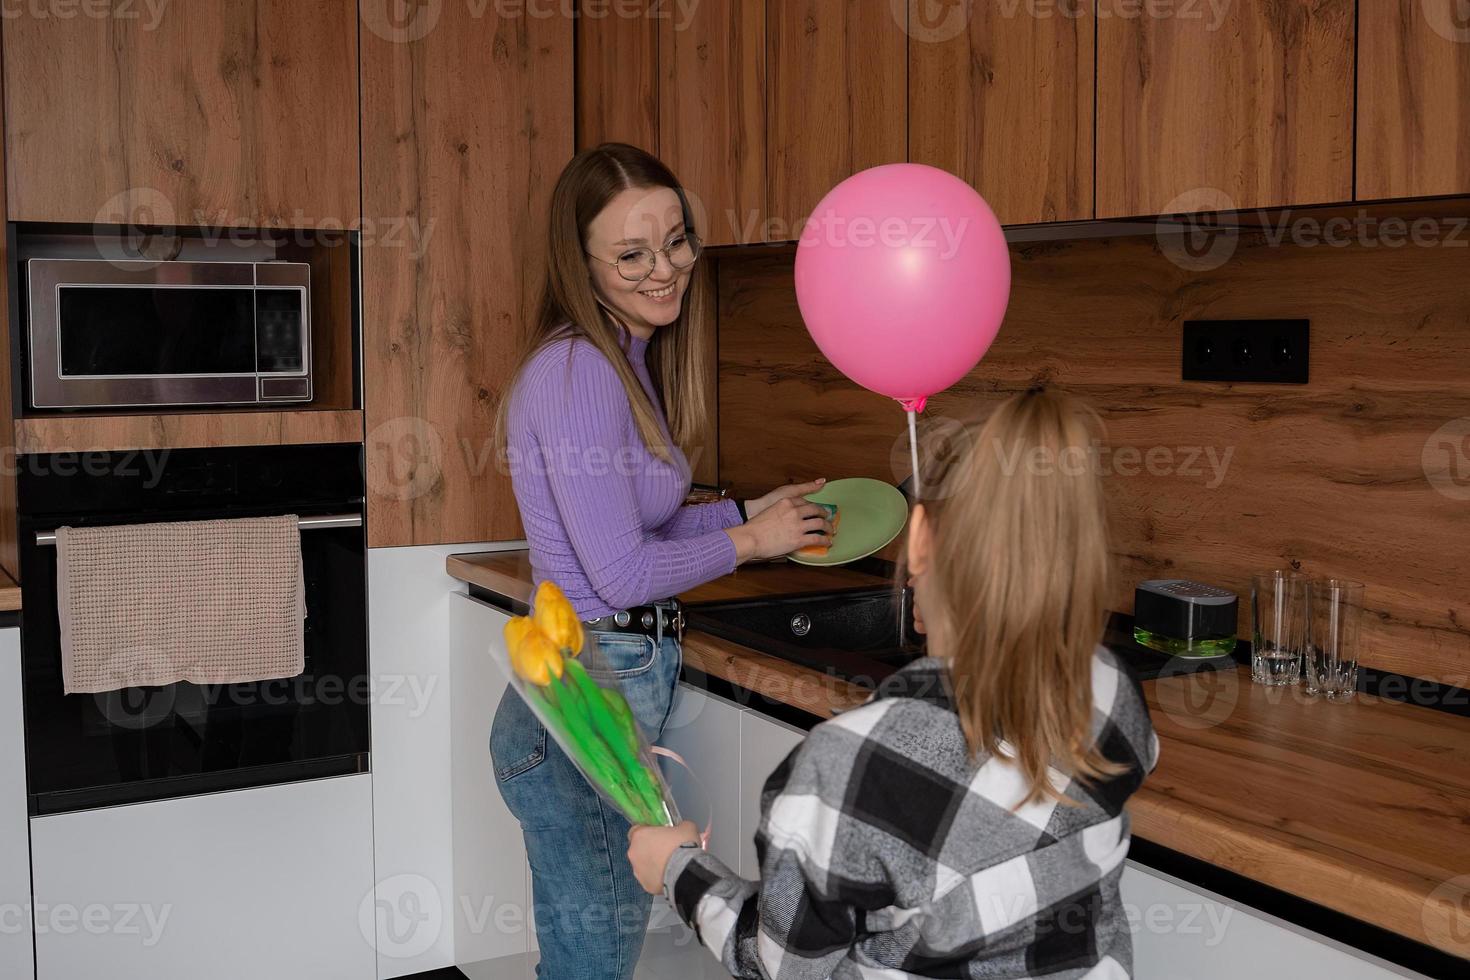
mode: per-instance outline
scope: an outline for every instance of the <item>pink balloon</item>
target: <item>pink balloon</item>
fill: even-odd
[[[862,171],[839,184],[821,200],[802,232],[795,263],[795,289],[805,325],[826,357],[855,383],[898,400],[913,403],[945,389],[967,374],[989,349],[1001,325],[1008,303],[1011,276],[1009,253],[1000,224],[982,197],[964,181],[942,170],[918,164],[893,164]]]

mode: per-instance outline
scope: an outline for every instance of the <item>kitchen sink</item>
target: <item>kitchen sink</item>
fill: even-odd
[[[779,658],[872,687],[907,663],[925,654],[924,637],[912,631],[911,593],[884,588],[722,601],[691,605],[687,610],[688,626]],[[1155,678],[1162,674],[1228,669],[1248,660],[1248,650],[1238,650],[1236,656],[1194,661],[1166,656],[1138,645],[1132,638],[1132,618],[1112,613],[1102,642],[1128,666],[1140,681]]]
[[[908,594],[885,588],[771,598],[721,601],[690,606],[686,612],[690,627],[817,670],[862,683],[874,684],[924,653],[923,637],[913,632]]]

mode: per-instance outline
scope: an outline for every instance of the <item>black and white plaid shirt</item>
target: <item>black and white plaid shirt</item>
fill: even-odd
[[[868,703],[816,727],[767,781],[756,842],[762,880],[747,882],[704,851],[680,849],[665,870],[665,887],[679,913],[734,977],[770,980],[905,980],[909,978],[1127,978],[1132,970],[1131,934],[1118,889],[1131,835],[1123,805],[1157,761],[1157,743],[1139,685],[1110,652],[1100,648],[1093,661],[1094,735],[1107,758],[1130,767],[1126,773],[1089,789],[1053,770],[1052,783],[1081,806],[1042,802],[1016,807],[1027,791],[1019,770],[1004,758],[971,755],[950,699],[947,676],[938,660],[919,660],[892,677]]]

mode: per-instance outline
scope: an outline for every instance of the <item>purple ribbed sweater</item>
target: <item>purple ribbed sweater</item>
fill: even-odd
[[[683,507],[691,482],[689,464],[676,446],[672,466],[649,454],[638,433],[629,400],[611,363],[589,343],[568,338],[553,341],[533,355],[516,384],[509,409],[508,454],[514,490],[526,532],[535,582],[551,579],[562,588],[582,618],[593,618],[669,597],[734,570],[737,551],[724,529],[740,524],[740,512],[733,501]],[[645,361],[647,341],[628,336],[627,356],[644,388],[659,405]]]

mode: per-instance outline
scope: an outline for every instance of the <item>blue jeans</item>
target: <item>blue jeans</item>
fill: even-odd
[[[490,738],[490,749],[499,790],[509,809],[521,824],[532,875],[534,915],[541,954],[536,976],[553,980],[632,980],[644,939],[652,900],[636,881],[626,856],[629,822],[593,790],[511,687],[507,689],[496,712]],[[621,633],[588,633],[588,642],[596,640],[605,663],[613,670],[637,720],[651,741],[664,731],[681,667],[682,653],[677,640],[667,636],[660,646],[653,638]]]

